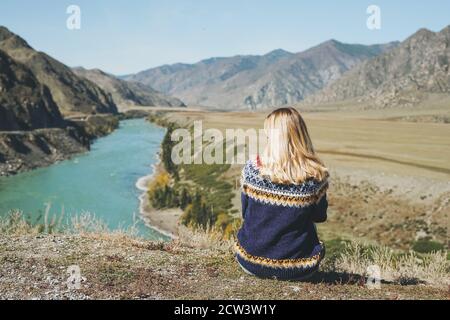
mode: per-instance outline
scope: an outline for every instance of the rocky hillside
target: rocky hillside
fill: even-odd
[[[124,107],[133,106],[155,106],[178,107],[183,107],[185,106],[183,102],[176,98],[170,97],[157,91],[150,86],[145,84],[123,80],[117,78],[98,69],[89,70],[82,68],[74,68],[73,71],[79,76],[87,79],[96,84],[106,92],[109,93],[120,110]]]
[[[439,32],[435,32],[425,29],[421,29],[403,42],[396,48],[379,56],[365,62],[349,72],[341,78],[308,100],[313,103],[323,103],[341,101],[349,99],[355,99],[379,106],[410,105],[420,101],[427,94],[433,93],[437,94],[450,95],[450,26]]]
[[[53,163],[67,159],[77,154],[85,152],[89,150],[89,140],[84,136],[74,127],[61,128],[39,129],[31,131],[0,132],[0,176],[7,176],[34,169],[51,165]]]
[[[77,153],[87,151],[89,147],[89,142],[79,129],[67,126],[67,122],[63,118],[48,88],[40,83],[29,69],[24,65],[15,61],[0,49],[0,176],[8,175],[48,165]]]
[[[156,89],[179,98],[188,104],[210,106],[226,109],[248,108],[254,109],[292,104],[302,100],[307,96],[321,89],[338,78],[344,73],[360,63],[395,47],[396,43],[369,46],[346,44],[334,40],[330,40],[306,51],[294,54],[281,50],[276,50],[262,56],[237,56],[229,58],[212,58],[192,65],[184,64],[168,65],[144,71],[134,75],[126,77],[126,79],[152,85]]]
[[[47,87],[39,83],[37,79],[29,69],[23,65],[16,62],[0,49],[0,131],[23,130],[28,130],[51,127],[64,127],[64,122],[58,108],[51,95]]]
[[[52,95],[62,114],[84,113],[88,114],[97,113],[116,113],[117,109],[110,95],[106,93],[99,87],[93,83],[74,74],[71,69],[63,64],[44,53],[35,50],[23,39],[11,32],[6,28],[0,26],[0,50],[4,51],[13,59],[27,66],[34,74],[40,83],[48,87]]]

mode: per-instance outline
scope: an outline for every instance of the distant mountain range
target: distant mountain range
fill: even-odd
[[[254,109],[276,107],[289,104],[293,104],[318,91],[339,78],[346,72],[363,62],[386,52],[396,47],[399,43],[395,42],[387,44],[373,45],[345,44],[335,40],[330,40],[308,50],[295,54],[279,49],[262,56],[250,55],[237,56],[228,58],[211,58],[195,64],[181,64],[167,65],[151,69],[132,75],[126,76],[125,79],[149,85],[165,93],[179,98],[189,105],[199,105],[217,107],[224,109],[238,109],[243,108]]]
[[[395,48],[361,64],[348,72],[339,79],[321,91],[306,100],[305,103],[325,103],[355,99],[371,105],[385,107],[399,105],[411,105],[417,103],[425,95],[430,93],[450,95],[450,25],[439,32],[433,32],[423,28],[411,36]]]
[[[111,95],[119,110],[122,111],[122,107],[139,106],[155,106],[178,107],[185,107],[185,104],[181,100],[163,94],[157,91],[150,86],[145,84],[135,82],[131,82],[119,79],[113,75],[104,72],[98,69],[88,70],[80,67],[71,69],[80,77],[87,79],[94,83]]]

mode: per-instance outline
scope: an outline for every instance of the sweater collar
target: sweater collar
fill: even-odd
[[[277,193],[281,193],[289,195],[309,196],[318,193],[324,186],[328,184],[328,177],[320,181],[313,179],[309,179],[300,184],[282,184],[273,182],[269,179],[261,175],[260,170],[261,162],[258,156],[256,158],[248,161],[242,172],[242,185],[249,185],[259,190],[270,191]]]

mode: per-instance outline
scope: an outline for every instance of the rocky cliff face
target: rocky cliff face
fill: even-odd
[[[48,88],[38,82],[36,78],[28,68],[21,64],[16,62],[4,52],[0,50],[0,131],[21,130],[30,130],[39,128],[56,127],[64,127],[64,122],[58,108],[53,99]]]
[[[185,106],[181,100],[166,95],[153,89],[150,85],[118,79],[114,76],[106,73],[98,69],[89,70],[82,68],[74,68],[73,71],[79,76],[87,79],[96,84],[112,96],[114,101],[121,112],[125,107],[136,106],[146,106],[183,107]]]
[[[303,52],[295,54],[280,50],[276,50],[262,56],[239,56],[228,58],[214,58],[202,61],[194,65],[178,64],[155,68],[127,77],[126,79],[146,84],[150,84],[156,89],[179,98],[188,104],[219,107],[223,109],[234,109],[245,108],[254,109],[279,106],[298,102],[337,79],[344,73],[365,60],[372,58],[396,46],[396,43],[369,46],[345,44],[332,40]]]
[[[34,74],[40,83],[48,87],[62,114],[84,113],[86,114],[99,113],[117,113],[117,109],[110,95],[106,93],[95,84],[74,74],[70,68],[42,52],[35,51],[27,42],[4,27],[0,27],[0,48],[16,61],[26,65]]]
[[[78,129],[79,132],[81,132],[82,136],[90,140],[105,136],[111,133],[119,127],[119,117],[114,115],[106,114],[102,114],[100,115],[91,115],[81,119],[74,119],[68,120],[68,124]]]
[[[74,154],[86,151],[89,147],[89,139],[78,129],[67,126],[67,122],[63,119],[56,104],[53,99],[51,94],[47,87],[39,83],[33,73],[25,66],[16,62],[5,53],[0,50],[0,176],[8,175],[48,165],[60,160],[66,159]]]
[[[67,159],[76,154],[89,151],[89,140],[79,133],[80,131],[72,127],[66,128],[38,129],[31,131],[0,132],[0,176],[6,176],[33,169],[50,165],[58,161]]]
[[[354,99],[378,106],[410,105],[416,103],[428,93],[450,95],[450,26],[439,32],[434,32],[422,29],[404,41],[396,48],[364,63],[349,72],[340,79],[312,97],[306,102],[323,103],[341,101],[349,99]]]
[[[38,82],[35,76],[26,66],[16,62],[0,49],[0,176],[13,174],[47,165],[66,158],[76,153],[87,151],[89,144],[89,140],[81,134],[81,131],[72,127],[68,127],[62,116],[47,87]]]

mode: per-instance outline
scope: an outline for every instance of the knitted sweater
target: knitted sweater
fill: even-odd
[[[235,249],[238,261],[246,270],[259,276],[283,278],[295,278],[310,270],[316,270],[324,254],[324,247],[318,238],[315,223],[326,221],[328,204],[326,194],[329,180],[317,181],[311,179],[299,185],[288,185],[274,183],[259,174],[259,160],[252,160],[247,162],[242,172],[242,191],[241,196],[242,204],[243,224],[238,234]]]

